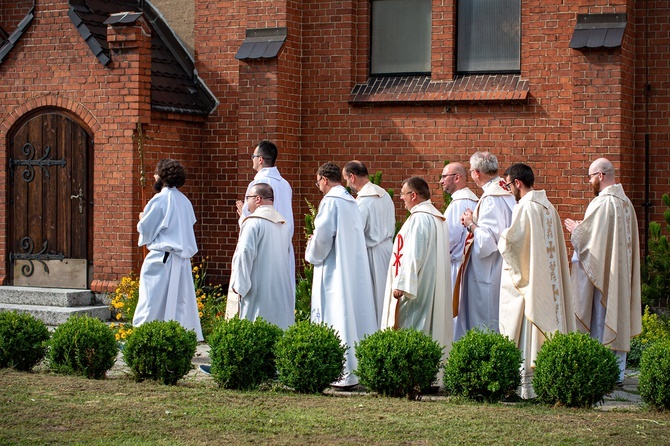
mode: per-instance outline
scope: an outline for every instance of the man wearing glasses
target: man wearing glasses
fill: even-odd
[[[583,221],[565,220],[565,227],[571,234],[571,239],[574,249],[571,272],[577,329],[586,332],[614,351],[619,361],[620,373],[619,381],[623,383],[626,355],[630,348],[630,337],[641,333],[641,294],[639,237],[636,213],[632,204],[625,194],[621,185],[615,183],[615,171],[611,161],[601,157],[592,163],[588,171],[588,180],[596,197],[589,203]]]
[[[512,210],[517,202],[505,182],[498,174],[498,162],[496,156],[488,152],[478,152],[470,157],[470,174],[475,183],[482,188],[483,192],[474,211],[466,209],[460,221],[470,234],[466,242],[464,257],[454,290],[454,310],[456,317],[454,340],[458,340],[469,330],[476,327],[498,331],[500,282],[502,263],[502,258],[498,250],[498,243],[501,232],[511,224]]]
[[[355,355],[355,345],[366,335],[374,333],[377,329],[377,320],[373,299],[371,278],[361,215],[355,200],[342,185],[342,173],[340,167],[332,163],[326,163],[319,167],[316,177],[316,185],[324,196],[319,205],[318,213],[314,221],[314,231],[307,244],[304,260],[314,265],[311,310],[311,321],[315,323],[324,322],[334,328],[343,343],[347,345],[343,378],[331,385],[345,389],[358,385],[358,379],[354,372],[358,364]]]
[[[289,266],[291,271],[292,285],[295,295],[295,258],[292,240],[294,229],[294,223],[292,205],[292,189],[288,182],[282,177],[275,165],[278,155],[278,150],[275,144],[268,140],[264,140],[259,142],[251,156],[252,163],[252,167],[257,173],[254,178],[249,184],[245,195],[251,195],[250,191],[252,186],[258,183],[265,183],[270,184],[274,192],[274,197],[273,206],[286,220],[285,224],[288,229],[287,233],[289,250]],[[251,214],[247,201],[238,200],[236,203],[240,226],[246,217]]]
[[[430,200],[430,190],[426,181],[419,177],[411,177],[403,182],[400,197],[410,214],[395,239],[388,273],[381,327],[398,329],[411,328],[418,330],[429,336],[444,347],[443,358],[447,357],[451,347],[453,336],[453,321],[450,294],[451,286],[447,248],[449,244],[448,227],[444,215],[434,207]]]
[[[468,233],[467,229],[461,224],[461,216],[467,209],[474,210],[478,201],[478,197],[471,191],[467,185],[467,171],[461,163],[453,162],[447,164],[443,169],[439,182],[445,192],[451,195],[451,201],[444,214],[446,219],[449,231],[449,244],[452,292],[456,282],[458,271],[462,262],[465,243]]]
[[[560,217],[543,190],[534,190],[534,173],[530,167],[520,162],[509,167],[505,172],[505,180],[519,204],[514,208],[510,227],[502,232],[498,246],[503,259],[500,298],[500,333],[512,339],[522,352],[523,362],[521,366],[521,387],[516,393],[524,399],[535,398],[535,394],[532,385],[534,362],[548,334],[556,332],[567,333],[575,330],[570,284],[569,262]]]
[[[244,196],[251,214],[242,222],[238,243],[232,259],[232,270],[229,291],[238,295],[238,316],[253,321],[261,317],[285,330],[294,323],[295,297],[292,284],[293,280],[289,266],[288,229],[284,217],[273,208],[274,195],[271,185],[263,183],[252,185],[249,195]]]

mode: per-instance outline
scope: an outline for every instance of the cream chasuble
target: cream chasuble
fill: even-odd
[[[449,242],[448,228],[444,217],[428,200],[415,206],[410,210],[410,214],[395,239],[387,279],[381,328],[414,328],[430,336],[444,347],[443,358],[447,357],[451,348],[453,328],[450,295],[451,286],[450,282],[448,246]],[[403,291],[404,296],[399,299],[392,297],[393,288]]]
[[[499,332],[511,338],[522,351],[524,362],[521,367],[522,381],[520,394],[521,398],[533,398],[532,379],[535,359],[548,334],[555,332],[567,333],[575,330],[572,308],[569,267],[565,241],[560,217],[547,198],[544,190],[533,190],[524,195],[514,209],[511,226],[502,233],[498,246],[503,259],[501,282]]]
[[[639,237],[637,219],[633,205],[625,194],[620,183],[604,188],[589,204],[583,221],[573,230],[571,238],[578,262],[573,264],[572,277],[573,295],[577,327],[581,331],[590,332],[594,290],[599,290],[603,294],[600,303],[605,310],[602,343],[617,351],[626,352],[630,350],[630,337],[641,333],[641,297]]]

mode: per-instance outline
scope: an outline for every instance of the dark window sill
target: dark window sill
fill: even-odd
[[[517,74],[496,74],[492,75],[473,75],[459,76],[452,81],[433,81],[427,76],[371,77],[365,84],[356,84],[351,93],[348,102],[353,105],[360,105],[422,103],[434,104],[439,103],[478,103],[485,102],[508,103],[527,103],[529,95],[529,82],[523,79]]]

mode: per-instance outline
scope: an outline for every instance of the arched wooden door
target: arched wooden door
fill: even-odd
[[[73,116],[58,110],[47,110],[27,117],[10,133],[9,162],[9,229],[8,234],[9,268],[11,283],[16,286],[28,286],[74,288],[88,288],[89,232],[90,196],[89,166],[92,142],[89,135]]]

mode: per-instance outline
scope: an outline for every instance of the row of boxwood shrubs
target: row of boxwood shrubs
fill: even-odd
[[[221,387],[233,389],[251,389],[270,379],[276,379],[284,386],[306,393],[321,392],[340,378],[343,370],[345,348],[332,328],[303,321],[295,324],[285,331],[261,319],[252,322],[236,318],[219,324],[210,339],[211,375]],[[100,379],[113,365],[118,352],[118,345],[111,331],[102,321],[88,317],[72,318],[57,328],[51,337],[42,322],[26,314],[0,311],[0,367],[29,371],[46,356],[51,369]],[[613,389],[619,373],[616,358],[611,351],[584,333],[555,334],[544,344],[537,357],[533,385],[540,402],[590,408]],[[360,383],[369,390],[383,395],[416,399],[435,382],[441,367],[443,349],[428,336],[414,330],[380,331],[366,337],[355,346]],[[443,371],[444,386],[448,393],[480,401],[495,401],[511,396],[519,385],[520,352],[508,338],[489,332],[473,330],[453,345]],[[148,379],[173,385],[190,371],[197,343],[195,334],[176,323],[155,321],[136,327],[123,348],[124,359],[138,381]],[[659,342],[645,352],[641,362],[639,390],[644,402],[657,409],[670,409],[670,342]]]

